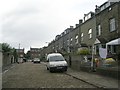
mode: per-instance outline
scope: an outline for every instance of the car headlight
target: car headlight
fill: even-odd
[[[62,66],[67,66],[67,64],[62,64]]]
[[[49,66],[51,67],[55,67],[57,66],[53,64],[51,65]]]

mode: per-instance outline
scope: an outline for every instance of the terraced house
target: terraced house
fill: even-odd
[[[31,48],[30,46],[30,58],[32,59],[36,58],[40,58],[40,48]]]
[[[51,52],[59,52],[63,54],[70,53],[76,53],[79,49],[83,47],[87,47],[88,48],[90,53],[92,54],[93,47],[95,51],[95,55],[98,56],[99,54],[99,49],[100,47],[105,48],[107,48],[114,56],[117,61],[118,59],[117,57],[120,52],[119,47],[120,49],[120,45],[118,45],[120,42],[119,43],[120,35],[120,0],[108,0],[108,1],[104,3],[100,6],[97,6],[96,4],[95,12],[90,11],[89,13],[85,14],[84,13],[84,17],[83,21],[82,19],[79,20],[79,24],[76,24],[75,28],[72,26],[71,26],[65,30],[61,34],[57,35],[53,41],[51,41],[47,47],[43,49],[41,53],[45,52],[44,53],[44,55],[45,55]],[[118,44],[112,45],[109,43],[116,41],[117,41]]]
[[[93,12],[89,12],[89,13],[84,15],[84,22],[81,24],[80,29],[80,44],[82,45],[86,45],[89,49],[90,52],[92,52],[92,47],[94,43],[96,35],[96,22],[95,13]]]
[[[24,47],[23,49],[16,49],[17,53],[19,58],[24,58],[24,53],[25,55],[24,51]]]
[[[113,45],[111,44],[109,45],[110,42],[115,40],[119,40],[120,36],[120,2],[114,2],[114,3],[110,1],[109,1],[107,2],[106,2],[102,5],[100,7],[96,7],[96,39],[98,40],[99,44],[96,44],[96,53],[98,53],[99,49],[97,48],[102,47],[106,47],[106,44],[108,44],[108,47],[107,47],[109,51],[113,54],[114,54],[115,57],[119,55],[117,54],[120,53],[120,49],[119,51],[120,45]],[[119,41],[116,42],[120,43]]]

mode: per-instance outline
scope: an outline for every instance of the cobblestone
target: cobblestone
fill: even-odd
[[[6,73],[3,73],[3,85],[2,83],[3,88],[95,88],[95,87],[86,83],[69,76],[62,72],[51,73],[48,71],[46,69],[45,65],[41,63],[42,64],[36,64],[28,62],[27,63],[19,64],[15,65],[14,67],[9,69]]]

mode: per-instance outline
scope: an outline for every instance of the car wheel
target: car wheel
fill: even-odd
[[[67,72],[67,69],[63,70],[66,72]]]
[[[49,70],[48,66],[47,69],[48,70]]]
[[[48,70],[52,73],[54,71],[50,69]]]

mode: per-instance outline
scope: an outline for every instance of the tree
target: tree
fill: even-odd
[[[30,59],[31,58],[31,54],[29,50],[25,55],[25,58]]]
[[[2,49],[3,53],[11,52],[12,49],[9,44],[5,43],[2,43]]]
[[[12,53],[16,62],[17,62],[18,58],[18,56],[17,52],[15,48],[12,49],[13,52]]]
[[[15,61],[13,62],[17,62],[18,58],[18,55],[16,49],[11,47],[8,43],[3,43],[1,44],[2,48],[3,55],[7,55],[5,54],[10,55],[13,57],[11,58],[15,57],[14,58]]]

